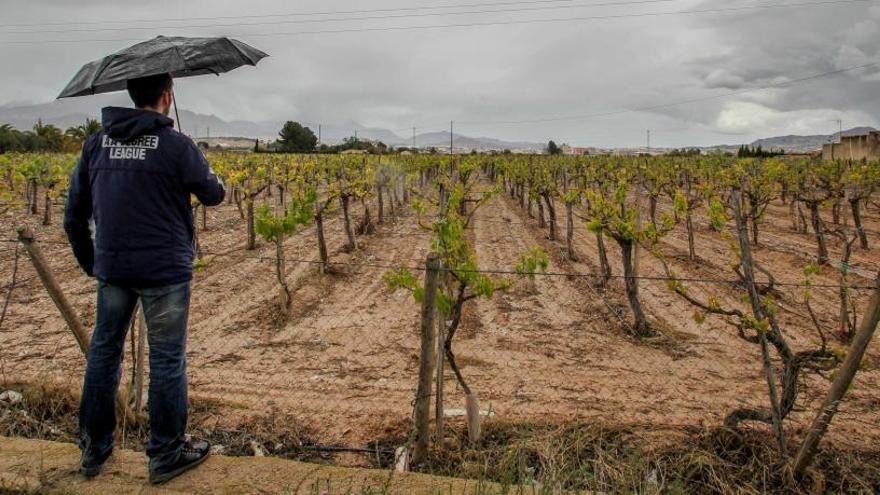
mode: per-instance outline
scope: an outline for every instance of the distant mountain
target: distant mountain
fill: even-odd
[[[321,125],[321,142],[327,144],[336,144],[340,143],[347,138],[354,137],[355,133],[359,139],[378,141],[391,145],[395,145],[406,140],[388,129],[366,127],[353,122],[343,124],[327,124]],[[319,130],[317,125],[313,124],[304,124],[317,134]]]
[[[30,129],[39,118],[46,124],[53,124],[63,129],[83,123],[88,118],[99,119],[100,108],[110,105],[129,106],[130,102],[125,93],[112,93],[86,98],[71,98],[44,103],[10,102],[0,105],[0,124],[9,124],[20,129]],[[216,137],[274,140],[283,125],[283,121],[264,121],[258,122],[238,120],[226,121],[217,116],[201,114],[181,109],[180,116],[183,132],[196,138]],[[388,129],[366,127],[354,122],[338,124],[323,124],[320,130],[322,143],[335,144],[355,135],[361,139],[380,141],[393,146],[412,146],[412,137],[399,135]],[[831,135],[790,135],[760,139],[753,142],[749,146],[760,146],[765,149],[782,149],[788,152],[804,153],[819,150],[823,144],[839,140],[836,133]],[[522,150],[538,152],[543,151],[544,143],[502,140],[488,137],[472,137],[454,134],[454,147],[456,152],[500,150]],[[449,131],[419,133],[416,137],[416,146],[420,148],[435,147],[442,151],[449,148]],[[869,127],[856,127],[843,132],[844,136],[863,135],[876,129]],[[735,152],[740,145],[719,145],[702,148],[706,150],[718,150]],[[318,135],[318,124],[304,123]]]
[[[823,144],[839,141],[839,133],[835,133],[830,135],[809,135],[805,136],[793,135],[775,137],[760,139],[749,144],[754,147],[759,146],[766,150],[771,149],[782,149],[788,152],[801,152],[799,153],[814,151],[821,149]],[[843,136],[850,136],[865,135],[872,131],[877,130],[872,127],[857,127],[843,131]]]
[[[37,120],[65,129],[71,126],[82,124],[87,118],[100,119],[100,109],[106,106],[130,106],[130,101],[126,95],[121,93],[116,93],[84,98],[72,98],[37,104],[23,104],[9,103],[0,107],[0,124],[9,124],[20,129],[30,129]],[[235,136],[267,138],[276,136],[281,123],[237,121],[227,122],[214,115],[204,115],[181,109],[180,116],[183,131],[189,135],[203,137],[209,132],[214,136]]]
[[[20,129],[30,129],[39,118],[46,124],[52,124],[64,129],[73,125],[79,125],[87,118],[98,118],[99,107],[110,105],[116,105],[119,95],[103,96],[92,99],[71,99],[59,100],[47,103],[33,104],[9,103],[0,107],[0,124],[9,124]]]
[[[456,151],[468,151],[472,150],[483,151],[488,151],[495,150],[499,151],[507,149],[512,150],[523,150],[542,151],[545,145],[543,143],[507,141],[486,137],[470,137],[458,134],[453,134],[453,146]],[[439,132],[424,133],[416,136],[416,145],[421,148],[434,147],[441,149],[448,149],[450,142],[450,132],[441,131]],[[408,146],[412,144],[411,140],[392,144],[397,145]]]
[[[53,124],[63,129],[83,123],[87,118],[100,119],[100,108],[107,106],[130,106],[130,101],[125,93],[114,93],[85,98],[72,98],[37,104],[9,103],[0,106],[0,124],[8,124],[23,130],[30,129],[39,118],[45,124]],[[183,132],[196,138],[215,137],[235,137],[266,140],[275,139],[283,125],[282,121],[269,121],[257,122],[237,120],[226,121],[215,115],[206,115],[180,109],[180,121]],[[336,144],[356,134],[358,138],[382,142],[395,146],[411,146],[412,138],[402,137],[387,129],[366,127],[353,122],[349,123],[321,125],[321,143]],[[456,134],[454,138],[455,151],[520,149],[543,150],[541,143],[510,142],[484,137],[474,138]],[[449,132],[433,132],[416,135],[417,146],[422,148],[433,147],[446,150],[449,145]],[[319,130],[316,124],[306,124],[317,134]]]

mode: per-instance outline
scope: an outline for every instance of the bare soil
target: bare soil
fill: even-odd
[[[373,234],[358,238],[359,250],[343,254],[344,235],[338,211],[325,222],[332,261],[340,263],[331,274],[321,275],[313,262],[288,262],[287,278],[294,290],[292,315],[285,321],[278,317],[273,245],[260,244],[255,252],[245,250],[245,224],[232,204],[209,210],[207,231],[198,233],[209,264],[194,277],[188,353],[191,398],[217,401],[224,405],[215,422],[235,426],[273,409],[292,414],[329,444],[364,445],[383,437],[411,417],[417,370],[419,307],[407,291],[388,291],[381,276],[392,266],[422,267],[430,248],[430,236],[409,212],[385,220]],[[717,317],[696,324],[691,306],[670,292],[664,280],[642,280],[641,292],[644,308],[661,336],[639,342],[626,334],[629,317],[621,279],[613,279],[602,289],[592,277],[538,276],[533,284],[520,280],[491,299],[471,302],[455,347],[463,372],[485,410],[504,420],[588,419],[606,423],[678,427],[716,425],[734,408],[767,403],[758,347],[739,339],[733,328]],[[18,277],[0,339],[0,380],[19,382],[48,377],[79,387],[85,361],[25,255],[20,257]],[[476,213],[472,234],[481,268],[511,270],[526,250],[540,245],[551,255],[551,273],[598,273],[596,237],[577,219],[575,245],[580,262],[565,261],[562,240],[555,242],[509,196],[499,195]],[[838,446],[863,447],[880,441],[879,344],[875,343],[827,438]],[[94,282],[80,273],[59,225],[41,227],[37,218],[16,210],[0,220],[6,240],[15,238],[14,226],[32,225],[60,283],[88,327],[94,320]],[[804,266],[816,255],[812,236],[792,232],[787,207],[776,203],[769,208],[755,256],[779,281],[802,282]],[[687,242],[683,224],[662,241],[661,251],[679,276],[700,279],[733,279],[730,249],[698,213],[695,220],[698,260],[687,261]],[[805,310],[803,287],[779,286],[783,329],[797,351],[817,345],[818,335]],[[880,265],[880,215],[872,209],[864,216],[872,249],[854,251],[850,283],[866,287]],[[808,374],[797,410],[789,418],[789,429],[796,432],[808,423],[829,384],[827,378]],[[742,307],[742,291],[732,284],[688,282],[689,289],[702,300],[714,295],[723,305]],[[812,303],[828,335],[836,329],[837,288],[814,288]],[[314,262],[317,256],[315,228],[309,226],[285,241],[286,257]],[[11,282],[15,243],[4,241],[0,255],[0,281]],[[451,373],[446,375],[447,408],[464,408],[464,400]],[[661,264],[643,253],[640,275],[662,277]],[[817,283],[837,284],[838,270],[827,265],[815,279]],[[615,276],[622,273],[617,245],[605,242]],[[857,311],[862,314],[870,291],[853,288]],[[557,206],[560,239],[565,239],[564,206]],[[828,236],[832,258],[840,257],[840,242]],[[361,216],[360,205],[353,206],[355,223]]]

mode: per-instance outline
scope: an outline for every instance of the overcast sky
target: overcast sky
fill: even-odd
[[[581,145],[632,146],[645,144],[645,129],[652,130],[652,146],[675,146],[746,142],[771,135],[833,133],[840,118],[846,127],[880,124],[880,64],[782,87],[747,90],[880,61],[880,1],[794,0],[437,0],[221,1],[3,0],[0,24],[0,103],[50,101],[83,63],[155,35],[231,35],[271,54],[255,68],[242,68],[219,78],[208,76],[177,81],[177,94],[183,108],[224,118],[260,121],[289,119],[330,124],[358,124],[393,129],[406,137],[414,124],[420,132],[447,129],[449,120],[456,121],[456,134],[540,141],[549,139]],[[646,14],[790,4],[795,7],[667,15]],[[476,24],[480,26],[404,29],[399,27]],[[674,106],[656,106],[696,99],[700,101]],[[564,22],[519,22],[575,18]],[[542,120],[522,125],[500,122]],[[309,15],[305,12],[361,12]]]

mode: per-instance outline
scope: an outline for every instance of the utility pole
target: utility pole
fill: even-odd
[[[642,227],[642,199],[644,188],[644,176],[642,168],[640,166],[636,178],[637,182],[634,194],[636,218],[635,217],[636,230],[640,231]],[[638,278],[640,266],[640,246],[637,241],[633,247],[633,275]],[[646,130],[646,155],[650,156],[650,130]],[[646,157],[646,165],[649,163]]]
[[[354,136],[356,143],[358,139],[358,132],[355,128],[354,132]]]
[[[838,123],[839,130],[837,144],[842,144],[842,119],[833,119],[832,122]],[[831,153],[830,159],[831,157],[832,161],[835,157],[835,147],[834,149],[835,140],[831,139],[830,147]]]
[[[453,153],[453,121],[450,121],[450,145],[449,152],[451,156]]]
[[[842,119],[836,119],[836,123],[837,122],[839,127],[839,131],[838,136],[839,136],[838,141],[841,145],[841,149],[842,147],[842,142],[843,144],[842,137],[843,139],[842,128]],[[849,159],[851,160],[853,159],[852,146],[852,140],[851,138],[849,145]]]
[[[636,231],[640,231],[642,227],[642,218],[641,213],[644,182],[644,177],[641,166],[639,166],[636,178],[636,187],[634,192],[635,222]],[[640,246],[638,242],[634,242],[633,249],[633,277],[639,277],[640,261]]]
[[[416,127],[412,127],[412,148],[415,149],[416,147]]]

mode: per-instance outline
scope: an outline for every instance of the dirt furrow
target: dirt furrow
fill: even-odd
[[[404,290],[389,295],[381,275],[388,269],[381,267],[338,267],[338,273],[320,277],[313,266],[302,267],[305,279],[293,295],[294,305],[305,300],[311,302],[282,326],[267,330],[264,336],[248,338],[244,345],[229,344],[212,354],[218,358],[194,376],[202,375],[204,384],[193,388],[206,396],[244,402],[250,410],[262,411],[269,407],[280,407],[302,416],[304,421],[334,441],[358,442],[391,423],[406,419],[414,388],[418,337],[418,307]],[[384,223],[374,235],[359,239],[360,249],[345,262],[411,267],[416,259],[425,260],[430,239],[422,234],[412,218]]]
[[[493,408],[503,415],[547,414],[551,410],[562,416],[600,417],[626,422],[657,422],[665,424],[692,424],[696,418],[718,420],[745,397],[753,396],[760,385],[759,367],[732,365],[704,354],[677,359],[663,349],[637,343],[622,333],[616,325],[609,325],[607,312],[601,310],[602,303],[564,277],[537,277],[535,294],[514,292],[497,296],[495,301],[481,301],[477,310],[482,325],[475,339],[458,343],[459,354],[475,356],[504,366],[484,366],[488,370],[472,375],[475,389],[490,388],[480,384],[480,377],[508,385],[492,386]],[[521,222],[481,222],[481,218],[497,219],[526,217],[508,198],[496,197],[477,218],[475,228],[479,260],[487,266],[513,265],[521,253],[535,245],[543,244],[541,233]],[[594,256],[585,244],[577,246],[584,257]],[[498,244],[498,237],[509,237],[511,241]],[[713,400],[699,401],[704,396]]]

